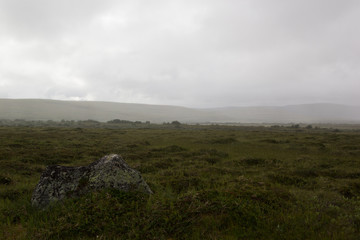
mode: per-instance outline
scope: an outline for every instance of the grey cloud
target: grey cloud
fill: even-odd
[[[360,20],[360,2],[351,0],[346,1],[326,0],[313,1],[307,0],[282,1],[250,0],[239,1],[233,0],[217,1],[213,0],[181,1],[158,0],[154,1],[114,1],[90,1],[0,0],[0,97],[23,97],[79,99],[185,105],[198,107],[271,104],[278,105],[317,102],[353,103],[360,102],[356,89],[359,89],[360,37],[357,24]]]
[[[0,10],[2,23],[1,26],[12,36],[22,38],[45,38],[60,37],[65,33],[76,33],[77,30],[85,27],[96,16],[113,5],[115,1],[107,0],[100,1],[92,0],[82,0],[74,1],[66,0],[58,1],[36,0],[31,1],[23,0],[18,0],[14,1],[8,0],[0,0]]]

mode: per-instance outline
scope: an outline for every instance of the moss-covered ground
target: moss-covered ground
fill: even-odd
[[[355,239],[360,239],[360,131],[279,127],[273,128],[255,127],[207,126],[181,126],[131,129],[46,127],[0,127],[0,239]],[[30,200],[32,192],[46,166],[55,164],[73,166],[86,165],[110,153],[119,153],[130,166],[140,171],[155,194],[149,196],[134,192],[126,193],[109,189],[89,194],[80,198],[65,201],[43,211],[32,208]]]

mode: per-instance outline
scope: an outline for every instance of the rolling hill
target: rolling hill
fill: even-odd
[[[16,119],[35,120],[86,120],[90,119],[100,121],[106,121],[114,119],[118,119],[134,121],[150,121],[156,123],[168,122],[176,120],[186,123],[224,123],[228,122],[249,123],[360,123],[360,106],[353,106],[334,104],[311,104],[265,107],[233,107],[202,109],[189,108],[176,106],[125,103],[90,101],[67,101],[36,99],[0,99],[0,119],[7,119],[12,120]]]

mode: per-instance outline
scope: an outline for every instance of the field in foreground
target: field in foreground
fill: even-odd
[[[0,127],[0,239],[7,239],[291,239],[359,239],[360,233],[360,131],[337,131],[326,129],[243,127],[197,126],[178,126],[173,128],[155,129],[60,128],[40,127]],[[32,192],[45,166],[56,164],[73,166],[86,165],[109,153],[119,153],[130,166],[140,171],[154,192],[152,196],[107,190],[90,194],[78,199],[65,201],[48,210],[40,211],[32,208],[30,202]]]

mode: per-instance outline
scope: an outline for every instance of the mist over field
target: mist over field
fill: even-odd
[[[332,104],[316,104],[298,105],[278,107],[236,107],[200,109],[175,106],[138,104],[107,102],[81,101],[68,101],[40,100],[28,99],[20,100],[0,99],[0,119],[4,119],[13,120],[17,119],[32,120],[53,120],[57,121],[64,120],[94,120],[103,122],[115,119],[134,121],[149,121],[155,123],[171,122],[176,120],[185,123],[339,123],[360,123],[360,107]]]
[[[236,240],[285,240],[312,239],[360,240],[360,0],[354,0],[142,0],[0,0],[0,239],[8,240],[39,239],[83,239]]]

